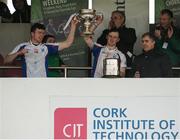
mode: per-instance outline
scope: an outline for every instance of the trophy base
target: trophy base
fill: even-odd
[[[90,32],[83,32],[84,37],[85,36],[94,35],[94,33]]]

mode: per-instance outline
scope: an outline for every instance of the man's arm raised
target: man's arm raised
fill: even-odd
[[[71,28],[68,36],[66,40],[62,42],[59,43],[59,50],[64,50],[62,49],[69,48],[71,46],[74,40],[74,39],[76,28],[77,23],[80,22],[75,18],[77,17],[74,17],[71,22]]]

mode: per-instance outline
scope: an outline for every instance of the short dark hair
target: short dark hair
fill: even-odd
[[[34,23],[31,27],[31,32],[35,32],[36,29],[40,29],[45,30],[45,26],[42,24],[38,23]]]
[[[167,9],[163,9],[162,11],[161,9],[161,15],[167,14],[170,18],[173,18],[173,12],[171,10]]]
[[[116,10],[112,12],[112,14],[115,13],[117,13],[123,16],[124,18],[124,22],[123,22],[124,24],[126,20],[125,11],[122,11]]]
[[[118,30],[114,28],[112,30],[111,28],[108,32],[108,36],[111,32],[117,32],[120,39],[120,34]]]
[[[53,35],[48,34],[46,35],[45,35],[42,41],[42,43],[47,43],[48,38],[54,38],[55,40],[55,36]]]
[[[147,36],[154,41],[155,41],[155,37],[153,33],[147,32],[143,34],[142,37],[143,38]]]

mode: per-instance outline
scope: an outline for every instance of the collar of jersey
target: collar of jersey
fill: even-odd
[[[113,48],[115,49],[109,49],[106,45],[105,47],[105,51],[110,52],[116,51],[117,49],[117,47]]]
[[[43,43],[36,44],[38,45],[33,44],[31,40],[29,41],[30,45],[31,45],[35,47],[38,46],[39,46]]]

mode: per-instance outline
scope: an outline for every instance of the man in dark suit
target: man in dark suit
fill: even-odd
[[[150,33],[146,33],[142,35],[142,43],[143,53],[136,57],[135,58],[133,63],[132,70],[133,76],[137,78],[144,77],[148,78],[157,77],[172,77],[172,66],[169,57],[165,53],[159,52],[156,50],[155,49],[155,36]]]

